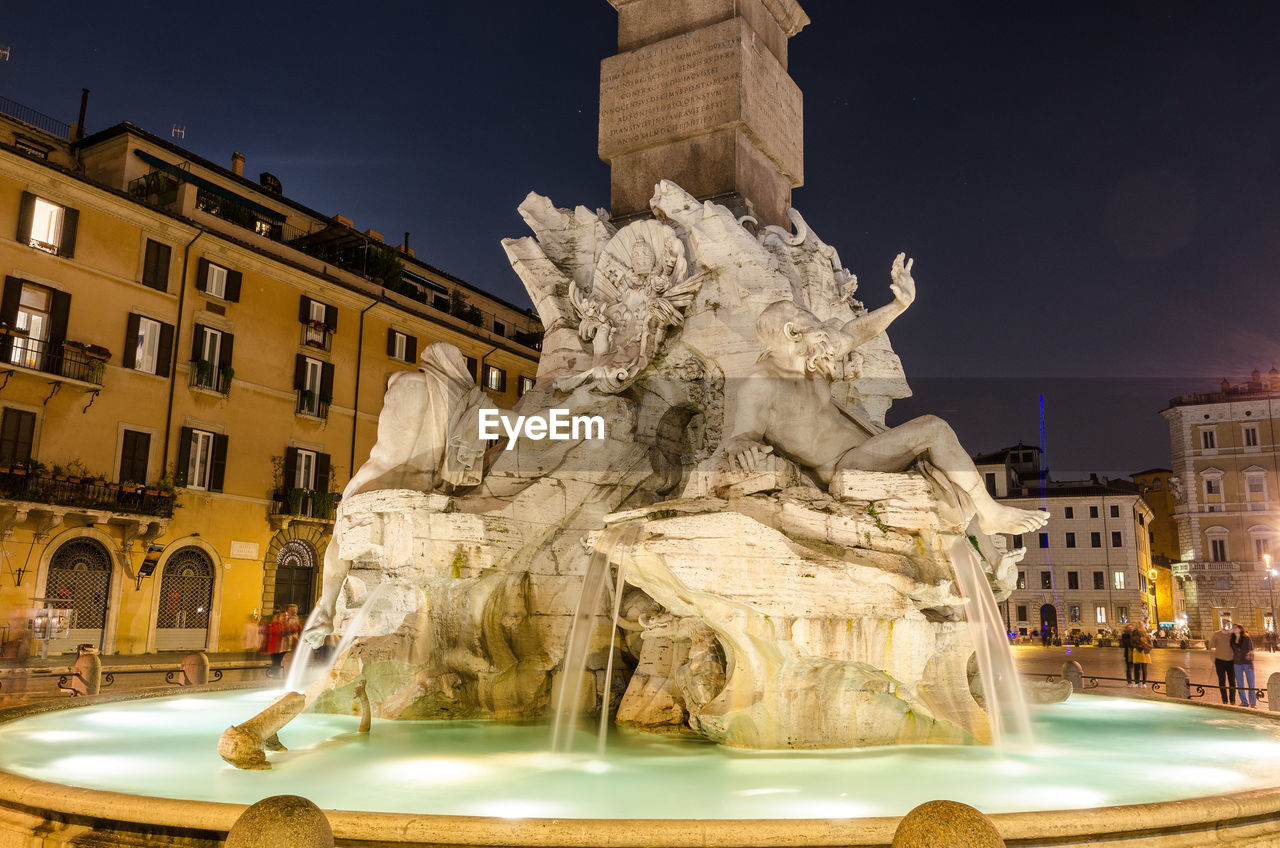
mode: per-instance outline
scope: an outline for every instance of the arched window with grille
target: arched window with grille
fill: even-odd
[[[108,611],[112,564],[111,555],[101,543],[92,538],[82,537],[67,541],[58,547],[50,561],[44,594],[47,606],[51,606],[71,609],[71,626],[67,637],[49,642],[48,653],[72,651],[80,644],[87,643],[102,649]]]
[[[190,545],[175,551],[164,565],[160,583],[156,620],[156,651],[203,650],[207,644],[213,588],[214,565],[208,554],[198,546]]]

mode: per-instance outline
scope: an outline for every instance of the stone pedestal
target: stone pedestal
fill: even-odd
[[[700,200],[715,199],[739,214],[753,214],[761,223],[790,227],[786,214],[792,188],[803,184],[802,94],[786,72],[787,40],[809,22],[796,0],[609,0],[619,11],[619,53],[601,63],[599,156],[611,165],[611,209],[615,220],[648,214],[654,184],[663,179],[674,180]]]

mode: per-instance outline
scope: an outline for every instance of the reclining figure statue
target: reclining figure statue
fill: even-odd
[[[925,459],[946,481],[966,520],[975,514],[982,533],[1024,534],[1045,525],[1047,513],[1002,506],[989,495],[976,468],[949,425],[934,415],[925,415],[888,430],[859,419],[832,400],[831,388],[837,362],[884,331],[915,299],[915,284],[911,274],[912,261],[898,254],[891,271],[894,302],[847,322],[821,322],[809,311],[789,300],[772,303],[759,314],[755,328],[766,349],[739,391],[734,422],[736,434],[726,442],[723,454],[734,468],[748,472],[763,468],[769,453],[776,452],[812,474],[826,487],[840,470],[900,472]]]

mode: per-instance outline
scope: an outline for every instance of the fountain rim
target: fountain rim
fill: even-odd
[[[862,848],[890,845],[901,816],[840,819],[585,819],[511,818],[376,812],[325,809],[335,839],[350,845],[521,846],[552,848],[569,844],[605,848],[649,848],[658,843],[674,848],[739,848],[745,846],[791,848],[800,846]],[[1037,845],[1082,844],[1081,839],[1190,834],[1210,826],[1221,832],[1258,825],[1266,833],[1280,833],[1280,786],[1239,792],[1133,805],[988,814],[1005,841],[1034,840]],[[81,822],[140,830],[195,831],[225,835],[249,804],[167,798],[84,788],[24,777],[0,769],[0,809],[67,822]],[[0,724],[38,714],[107,703],[223,691],[261,689],[261,685],[240,683],[143,692],[116,693],[0,709]],[[1280,714],[1207,703],[1194,705],[1260,721],[1280,722]],[[1122,697],[1105,693],[1088,693],[1100,697]]]

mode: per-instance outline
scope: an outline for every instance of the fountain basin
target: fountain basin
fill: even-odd
[[[219,762],[210,744],[228,717],[272,696],[260,689],[151,698],[102,697],[72,709],[65,703],[8,710],[0,719],[0,844],[61,845],[90,833],[143,845],[218,844],[247,804],[272,794],[303,794],[327,810],[336,838],[343,844],[674,846],[889,845],[900,815],[924,798],[951,797],[988,811],[1009,844],[1177,846],[1280,844],[1280,726],[1271,715],[1086,695],[1036,712],[1043,748],[1000,761],[988,749],[933,746],[811,754],[742,753],[698,742],[620,736],[604,765],[585,757],[553,757],[543,752],[546,727],[495,723],[379,722],[368,737],[357,737],[354,717],[304,714],[285,734],[291,753],[272,756],[278,766],[270,772],[239,772]],[[1060,743],[1073,737],[1084,750],[1110,751],[1110,761],[1092,764]],[[1071,788],[1042,767],[1085,776]],[[655,768],[648,786],[631,780],[641,763]],[[420,752],[405,751],[406,738],[415,733],[429,741]],[[422,812],[390,811],[410,799]],[[159,761],[140,751],[147,745],[163,749]],[[1065,802],[1087,803],[1076,809],[1049,809]],[[383,808],[377,811],[342,810],[358,804]],[[370,762],[364,773],[349,768],[360,761]],[[356,801],[362,790],[377,800]],[[1225,795],[1205,788],[1234,788]]]

